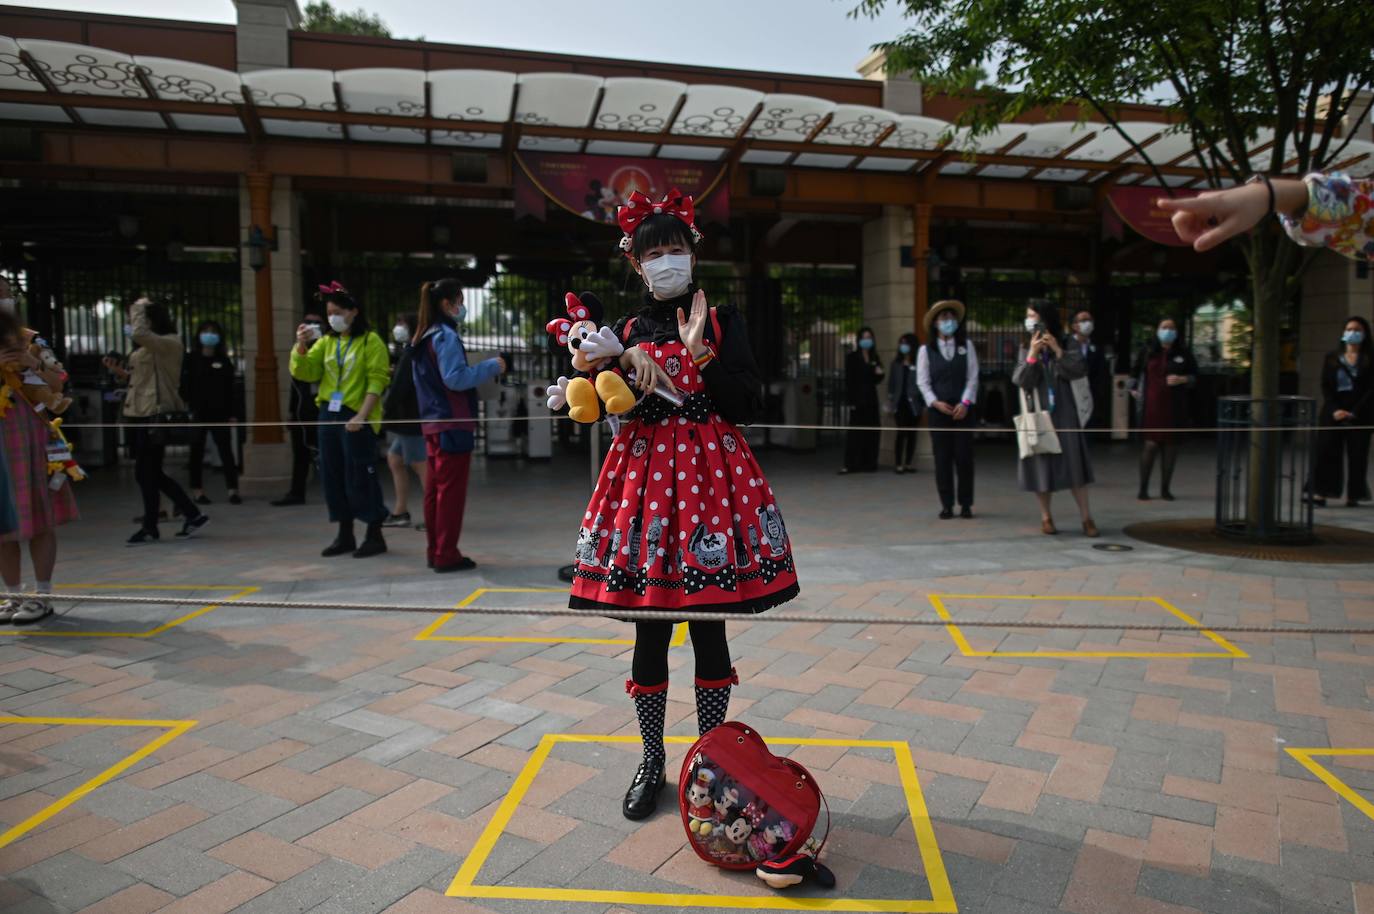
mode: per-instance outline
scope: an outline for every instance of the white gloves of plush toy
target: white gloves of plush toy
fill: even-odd
[[[598,330],[583,337],[578,343],[578,352],[589,361],[595,361],[605,358],[618,358],[624,351],[623,345],[613,330],[609,327],[603,326]]]
[[[560,376],[556,384],[547,387],[547,405],[550,410],[556,411],[560,410],[566,405],[567,399],[566,395],[570,379],[564,376]]]

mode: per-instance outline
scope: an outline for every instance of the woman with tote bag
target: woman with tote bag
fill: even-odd
[[[1080,511],[1083,533],[1090,538],[1101,535],[1092,517],[1086,488],[1094,479],[1073,382],[1086,376],[1086,363],[1079,347],[1061,347],[1059,315],[1053,305],[1036,300],[1027,308],[1025,324],[1030,338],[1027,346],[1022,348],[1011,380],[1021,393],[1022,414],[1015,419],[1021,456],[1018,467],[1018,480],[1021,490],[1036,493],[1041,512],[1043,534],[1058,534],[1051,513],[1052,493],[1068,488],[1072,492]]]

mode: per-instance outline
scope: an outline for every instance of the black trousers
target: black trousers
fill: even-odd
[[[959,422],[936,409],[927,410],[929,426],[932,430],[932,446],[934,458],[937,490],[943,509],[952,509],[956,501],[956,474],[957,478],[957,502],[960,507],[972,507],[974,499],[973,432],[976,426],[972,410]],[[956,431],[945,431],[941,429],[956,429]]]
[[[238,471],[232,437],[233,429],[223,426],[210,428],[196,428],[191,430],[190,453],[190,484],[193,489],[203,489],[203,468],[207,435],[212,438],[219,453],[223,467],[227,490],[238,490]]]
[[[291,497],[305,498],[310,470],[316,463],[318,452],[318,430],[315,421],[307,423],[292,424],[288,428],[292,452],[292,472],[289,493]]]
[[[869,472],[877,470],[881,431],[869,431],[851,430],[846,433],[845,467],[852,472]],[[849,424],[853,426],[877,427],[881,422],[876,400],[871,404],[851,407],[849,413]]]
[[[917,434],[916,429],[919,419],[908,401],[904,397],[897,405],[895,417],[896,424],[899,430],[896,434],[894,459],[897,466],[909,466],[913,462],[917,440]]]
[[[140,489],[143,505],[143,529],[157,530],[161,495],[166,495],[180,511],[183,517],[188,520],[199,516],[201,512],[182,487],[164,472],[163,466],[166,443],[166,433],[153,426],[130,428],[130,438],[135,454],[135,476]]]
[[[670,622],[637,622],[632,664],[632,678],[635,683],[646,686],[659,685],[669,680],[668,653],[674,627]],[[720,680],[730,676],[731,662],[724,622],[695,621],[687,623],[695,657],[695,671],[697,679]]]
[[[1343,493],[1347,499],[1368,500],[1371,496],[1367,478],[1371,439],[1370,431],[1338,428],[1329,428],[1318,432],[1316,454],[1313,476],[1315,493],[1320,497],[1339,498]]]

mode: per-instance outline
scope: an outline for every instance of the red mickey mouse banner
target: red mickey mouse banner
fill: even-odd
[[[520,153],[515,156],[519,167],[515,175],[514,192],[516,216],[533,216],[542,220],[546,215],[547,201],[586,219],[612,227],[619,237],[616,212],[636,190],[657,201],[674,186],[694,198],[696,225],[709,237],[711,223],[727,225],[729,216],[729,196],[726,188],[720,187],[726,169],[721,163],[666,159],[536,153]]]

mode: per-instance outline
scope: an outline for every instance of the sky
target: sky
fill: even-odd
[[[350,9],[360,6],[382,17],[396,37],[423,37],[432,41],[714,66],[844,77],[856,77],[855,67],[875,43],[898,36],[904,27],[893,2],[879,19],[847,18],[857,0],[691,0],[679,3],[654,3],[637,0],[334,0],[334,6]],[[19,5],[97,13],[231,23],[236,19],[231,0],[19,0]]]

